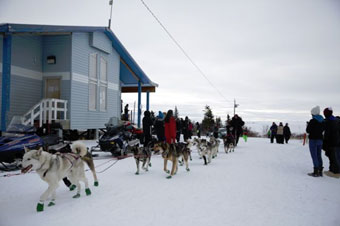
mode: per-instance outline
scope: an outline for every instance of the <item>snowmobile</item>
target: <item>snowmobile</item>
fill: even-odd
[[[106,129],[102,130],[103,134],[98,141],[98,145],[91,148],[91,152],[98,151],[111,152],[112,155],[116,157],[126,155],[127,153],[126,147],[128,144],[140,142],[138,141],[142,136],[142,130],[137,129],[133,127],[131,123],[128,122],[123,124],[115,126],[109,123],[106,124]]]
[[[14,116],[11,122],[8,126],[6,133],[0,137],[0,163],[4,166],[4,170],[8,168],[4,163],[12,163],[17,162],[23,158],[24,152],[24,147],[31,149],[41,147],[43,146],[43,141],[40,137],[35,134],[35,128],[32,126],[28,126],[24,125],[19,117]]]
[[[25,152],[24,147],[31,149],[36,149],[42,147],[45,149],[49,146],[58,144],[63,141],[56,133],[44,134],[38,135],[38,132],[34,126],[24,125],[22,117],[18,116],[14,116],[11,121],[7,128],[6,132],[0,138],[0,163],[3,167],[3,170],[9,170],[18,168]],[[7,164],[11,164],[15,162],[14,166],[10,166]]]

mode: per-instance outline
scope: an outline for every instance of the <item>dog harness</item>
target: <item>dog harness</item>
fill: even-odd
[[[56,154],[57,156],[59,155],[63,158],[66,158],[71,164],[70,170],[72,167],[73,169],[74,162],[77,161],[80,157],[80,156],[74,153],[62,153],[60,154]],[[48,169],[43,173],[43,177],[45,177],[49,169]],[[52,160],[51,158],[51,162],[56,159],[57,160],[58,160],[57,158],[53,158]],[[42,165],[43,166],[45,163]],[[40,168],[42,168],[41,166]],[[71,159],[72,158],[74,159]]]
[[[73,166],[75,161],[77,161],[80,157],[80,155],[73,153],[63,153],[61,157],[63,157],[67,159],[71,164],[70,170]]]

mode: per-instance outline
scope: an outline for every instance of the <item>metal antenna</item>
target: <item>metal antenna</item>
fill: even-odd
[[[111,4],[111,8],[109,21],[108,28],[110,29],[111,28],[111,24],[112,12],[113,4],[113,0],[110,0],[109,3],[110,6]]]

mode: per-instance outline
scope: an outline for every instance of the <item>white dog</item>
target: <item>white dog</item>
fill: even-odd
[[[22,173],[25,173],[32,169],[36,171],[42,180],[48,183],[48,189],[40,196],[40,201],[37,205],[37,212],[43,211],[44,207],[44,203],[51,195],[51,200],[48,206],[52,206],[55,205],[56,194],[56,190],[59,184],[59,181],[65,177],[69,178],[73,185],[77,186],[77,194],[72,198],[76,198],[80,197],[80,193],[81,187],[79,181],[85,182],[85,189],[86,195],[90,195],[91,192],[88,186],[88,181],[85,175],[84,162],[92,161],[92,167],[90,167],[95,179],[95,184],[97,187],[98,183],[93,165],[93,161],[91,155],[88,156],[88,152],[86,147],[83,143],[75,142],[72,146],[72,153],[63,153],[51,154],[42,150],[41,148],[38,150],[28,150],[25,148],[26,153],[24,154],[22,164]]]

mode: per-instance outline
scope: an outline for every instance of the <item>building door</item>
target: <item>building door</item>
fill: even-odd
[[[54,79],[46,79],[46,87],[45,98],[51,98],[60,99],[60,79],[52,78]]]

